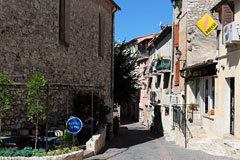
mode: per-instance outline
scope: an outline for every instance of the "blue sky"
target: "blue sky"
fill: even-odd
[[[147,35],[147,34],[156,33],[160,31],[159,23],[161,21],[163,25],[170,24],[172,21],[172,9],[171,0],[115,0],[116,3],[120,6],[122,10],[116,13],[115,22],[115,39],[116,41],[120,39],[121,43],[124,40],[129,41],[137,37]]]

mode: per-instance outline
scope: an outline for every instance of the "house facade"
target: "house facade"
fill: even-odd
[[[149,66],[148,81],[149,81],[148,86],[149,94],[148,117],[148,127],[155,132],[162,134],[164,133],[161,131],[167,131],[169,127],[169,117],[170,99],[171,81],[172,51],[173,47],[172,42],[172,26],[168,25],[162,30],[158,36],[150,42],[148,49],[149,53],[149,57],[148,62]]]
[[[113,52],[114,30],[114,15],[120,8],[113,0],[70,0],[72,1],[65,0],[47,1],[49,0],[35,1],[21,1],[15,0],[13,1],[2,1],[0,5],[0,18],[1,22],[0,27],[1,34],[0,39],[0,72],[7,75],[11,79],[17,82],[26,83],[32,74],[43,74],[49,83],[68,84],[95,85],[103,87],[101,93],[104,97],[105,104],[112,107],[113,97],[112,93],[113,87]],[[18,128],[22,127],[23,122],[27,121],[26,116],[26,105],[20,104],[16,104],[9,113],[7,118],[3,119],[3,123],[6,128]],[[53,121],[64,118],[67,118],[66,113],[66,95],[71,101],[72,93],[65,93],[61,100],[56,100],[60,103],[50,103],[49,118]],[[108,120],[111,121],[111,113]],[[69,103],[71,108],[72,101]]]
[[[239,39],[240,11],[240,2],[237,0],[228,1],[230,0],[222,0],[217,5],[213,7],[211,11],[218,14],[218,19],[220,22],[220,28],[216,37],[218,43],[217,50],[217,76],[215,79],[216,84],[215,91],[215,97],[216,102],[215,106],[215,113],[213,121],[208,131],[212,134],[223,138],[231,137],[240,138],[240,129],[239,125],[240,111],[238,107],[237,107],[240,103],[239,99],[237,98],[240,94],[237,88],[239,85],[239,66],[240,50]]]
[[[138,37],[129,42],[130,43],[135,44],[135,47],[138,52],[139,56],[139,57],[137,60],[137,71],[139,75],[139,96],[138,115],[139,120],[138,118],[139,123],[145,126],[148,126],[148,108],[149,100],[148,84],[148,78],[146,77],[148,73],[148,62],[149,54],[147,48],[149,46],[149,42],[155,38],[158,34],[157,32],[156,34],[152,34],[140,37]]]
[[[217,54],[216,49],[216,30],[207,36],[197,27],[197,23],[206,13],[210,14],[210,10],[219,0],[214,0],[208,3],[203,0],[198,0],[193,2],[188,0],[184,0],[180,1],[178,0],[174,1],[175,5],[175,72],[175,82],[173,88],[173,92],[179,95],[183,104],[187,107],[192,104],[197,105],[196,115],[193,122],[197,123],[201,123],[205,115],[209,113],[209,111],[215,107],[215,85],[216,67],[216,63],[215,58]],[[191,117],[192,122],[193,117]]]

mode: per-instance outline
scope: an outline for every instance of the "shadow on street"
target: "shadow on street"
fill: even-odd
[[[163,136],[163,134],[155,133],[153,133],[148,130],[143,126],[138,125],[137,123],[133,123],[127,127],[123,125],[119,128],[119,131],[117,135],[115,135],[114,139],[110,141],[108,141],[106,145],[99,153],[100,154],[104,153],[106,151],[111,148],[128,148],[132,146],[151,141],[158,138]]]

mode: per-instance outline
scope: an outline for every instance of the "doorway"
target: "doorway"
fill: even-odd
[[[230,78],[230,82],[229,80],[230,84],[229,83],[230,87],[230,134],[234,135],[234,125],[235,117],[234,119],[235,115],[235,92],[234,87],[235,89],[235,82],[234,78]]]

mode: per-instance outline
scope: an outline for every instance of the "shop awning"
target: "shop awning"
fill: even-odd
[[[210,61],[200,63],[185,67],[181,70],[180,69],[181,75],[181,77],[188,79],[194,79],[194,78],[210,76],[216,75],[216,66],[217,62],[212,61],[214,60],[208,60]]]

